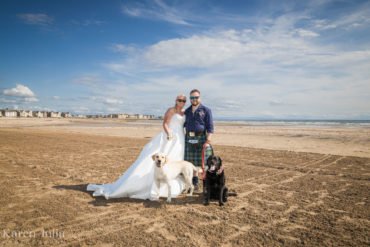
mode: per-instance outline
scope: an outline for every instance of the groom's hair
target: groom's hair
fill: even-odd
[[[198,89],[195,89],[191,90],[190,94],[195,93],[193,92],[198,92],[196,93],[201,94],[199,90]]]

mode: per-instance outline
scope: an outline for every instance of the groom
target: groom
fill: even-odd
[[[184,125],[186,130],[185,143],[185,148],[184,159],[192,163],[198,167],[202,165],[202,149],[204,144],[206,143],[205,158],[206,158],[212,154],[211,141],[212,134],[214,133],[214,126],[213,121],[212,114],[211,110],[207,107],[201,104],[200,90],[194,88],[190,93],[191,106],[186,109],[185,112],[186,119]],[[194,173],[193,180],[193,185],[195,186],[195,190],[199,190],[199,183],[198,178]]]

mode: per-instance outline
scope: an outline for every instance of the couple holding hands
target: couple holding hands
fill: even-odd
[[[90,184],[86,187],[88,191],[94,191],[92,196],[103,196],[107,199],[125,197],[141,199],[159,200],[158,196],[163,197],[168,197],[168,187],[164,186],[158,187],[154,181],[154,173],[155,165],[152,159],[153,154],[162,153],[171,161],[178,161],[185,160],[191,162],[195,167],[200,167],[202,163],[202,150],[205,145],[205,157],[212,155],[211,139],[214,129],[212,114],[211,110],[207,107],[201,104],[201,95],[199,90],[193,89],[190,93],[191,106],[184,110],[186,102],[186,95],[181,95],[177,96],[175,106],[168,109],[163,118],[163,130],[148,143],[144,147],[136,161],[113,183],[105,184]],[[186,189],[183,176],[178,176],[170,181],[171,197],[176,197]],[[199,187],[198,177],[195,172],[192,181],[196,191]]]

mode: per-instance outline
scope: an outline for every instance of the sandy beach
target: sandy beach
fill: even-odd
[[[331,125],[327,126],[305,125],[287,125],[279,123],[266,125],[256,124],[251,125],[231,122],[216,122],[216,134],[213,139],[213,145],[225,145],[230,146],[292,151],[297,152],[308,152],[349,156],[366,157],[370,158],[370,124],[361,126],[345,125]],[[108,119],[54,119],[48,118],[32,119],[22,118],[18,119],[4,118],[0,120],[0,128],[32,129],[44,132],[63,133],[74,133],[107,136],[126,137],[144,139],[149,139],[156,135],[162,128],[162,122],[159,120],[130,120]]]
[[[228,187],[238,193],[238,197],[231,197],[225,207],[219,207],[215,201],[208,208],[202,205],[202,197],[198,192],[191,198],[183,196],[175,199],[173,203],[144,201],[124,198],[107,200],[100,197],[95,198],[85,191],[87,183],[107,183],[116,180],[135,160],[145,143],[161,130],[161,121],[135,121],[96,119],[10,119],[0,118],[0,216],[1,228],[0,245],[5,246],[178,246],[369,246],[370,214],[369,200],[370,182],[370,130],[369,126],[253,125],[235,123],[217,122],[213,143],[216,153],[224,159]]]

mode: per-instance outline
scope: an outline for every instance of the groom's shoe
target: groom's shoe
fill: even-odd
[[[199,190],[199,180],[198,176],[194,176],[192,179],[192,182],[194,186],[194,191],[198,192]]]

